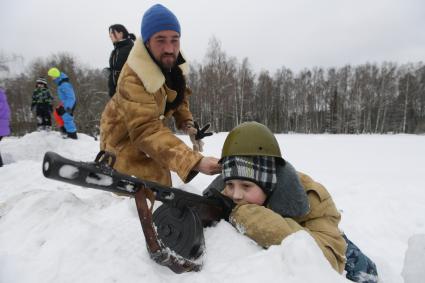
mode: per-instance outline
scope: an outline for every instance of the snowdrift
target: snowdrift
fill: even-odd
[[[0,282],[228,282],[350,282],[333,270],[312,238],[305,232],[298,232],[285,239],[280,246],[274,246],[267,250],[261,248],[248,238],[240,234],[229,224],[222,221],[214,227],[205,229],[206,253],[203,258],[204,265],[200,272],[177,275],[152,261],[146,250],[134,200],[109,193],[69,185],[44,178],[41,171],[41,162],[46,151],[54,151],[66,157],[77,160],[93,160],[99,148],[98,142],[91,137],[81,134],[79,140],[62,139],[58,132],[34,132],[19,138],[9,137],[0,142],[0,150],[6,165],[0,169]],[[341,227],[358,246],[376,262],[381,279],[385,282],[402,282],[402,276],[419,276],[416,268],[403,267],[409,236],[425,232],[425,216],[423,212],[424,189],[423,162],[425,136],[347,136],[277,135],[284,155],[300,170],[309,174],[327,187],[343,214]],[[190,184],[185,185],[173,174],[174,186],[199,194],[214,177],[198,175]],[[220,133],[206,139],[206,155],[219,156],[226,133]],[[405,263],[409,264],[424,258],[424,254],[415,250]],[[424,246],[411,243],[409,247]],[[185,142],[190,143],[186,137],[181,137]],[[424,278],[416,278],[418,283]]]

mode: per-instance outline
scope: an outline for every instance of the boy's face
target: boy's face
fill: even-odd
[[[237,204],[252,204],[263,205],[267,197],[263,190],[256,184],[250,181],[238,179],[227,180],[223,193],[223,194],[227,196],[233,200]]]

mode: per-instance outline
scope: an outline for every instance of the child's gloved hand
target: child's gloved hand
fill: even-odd
[[[66,112],[72,116],[73,113],[71,112],[73,112],[71,108],[65,108],[65,112]]]
[[[56,110],[56,111],[60,117],[61,116],[64,115],[66,112],[63,106],[64,105],[61,105],[57,107]]]

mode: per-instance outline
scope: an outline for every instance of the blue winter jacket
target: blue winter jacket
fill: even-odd
[[[57,89],[57,93],[59,98],[62,102],[65,109],[71,109],[74,107],[76,100],[75,94],[72,86],[67,75],[66,74],[61,72],[59,77],[53,80],[58,86]]]

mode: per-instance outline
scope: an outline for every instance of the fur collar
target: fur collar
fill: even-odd
[[[285,217],[300,217],[309,213],[310,209],[309,201],[305,190],[295,169],[290,163],[286,161],[285,164],[278,164],[276,169],[277,175],[277,187],[268,200],[268,206],[269,208]]]
[[[163,86],[165,82],[165,78],[159,67],[152,59],[143,43],[141,38],[138,38],[135,42],[134,46],[131,51],[128,57],[127,62],[130,68],[135,72],[142,82],[146,90],[150,93],[155,93]],[[187,75],[189,70],[187,61],[179,66],[183,73],[183,75]]]

